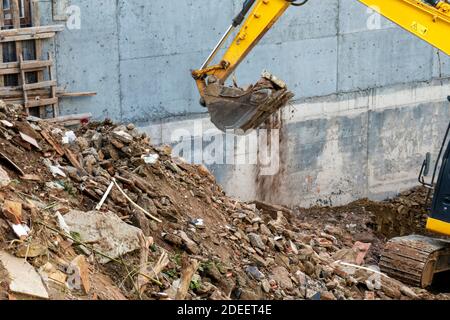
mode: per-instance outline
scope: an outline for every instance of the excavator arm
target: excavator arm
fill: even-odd
[[[225,86],[225,82],[245,58],[290,6],[302,6],[309,0],[252,0],[246,0],[241,10],[209,56],[199,69],[192,72],[201,97],[201,104],[207,107],[211,117],[211,121],[222,131],[231,130],[238,134],[245,134],[249,130],[257,128],[274,113],[287,104],[294,96],[287,88],[286,84],[267,72],[263,72],[262,78],[255,84],[245,89],[240,88],[236,85],[232,87]],[[446,53],[450,55],[450,42],[447,37],[450,33],[450,5],[447,0],[358,0],[364,4],[370,7],[408,31]],[[237,34],[220,60],[217,64],[209,65],[213,60],[222,47],[226,44],[228,39],[239,26],[241,26]]]
[[[245,89],[235,87],[226,87],[225,82],[242,61],[251,51],[276,22],[291,5],[297,6],[305,3],[309,0],[299,3],[292,0],[246,0],[241,11],[235,18],[233,22],[200,69],[192,72],[202,98],[201,103],[207,107],[211,117],[211,121],[222,131],[231,130],[238,134],[244,134],[249,130],[257,128],[271,115],[285,105],[294,96],[288,91],[285,83],[265,71],[262,78],[256,84]],[[242,26],[218,64],[209,65],[219,51],[236,28],[242,24]]]

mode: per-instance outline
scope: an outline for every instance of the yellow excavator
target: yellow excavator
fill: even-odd
[[[267,72],[263,72],[262,77],[256,84],[243,89],[235,85],[227,86],[225,82],[266,33],[290,7],[299,7],[304,5],[310,0],[246,0],[241,10],[223,36],[200,68],[192,72],[201,97],[200,103],[207,108],[213,123],[222,131],[232,130],[234,134],[244,134],[261,126],[269,117],[287,104],[294,96],[288,89],[286,83]],[[426,288],[431,285],[437,274],[450,271],[450,242],[446,240],[415,235],[391,239],[385,246],[380,262],[380,267],[383,272],[408,284]],[[450,0],[357,0],[411,33],[450,56]],[[421,183],[434,192],[434,194],[426,229],[432,232],[450,237],[450,143],[446,148],[446,142],[450,128],[450,124],[435,166],[431,183],[425,183],[424,178],[430,168],[430,157],[428,153],[418,178]],[[219,51],[227,45],[227,41],[236,30],[236,35],[217,64],[212,63]],[[441,167],[438,173],[438,163]]]

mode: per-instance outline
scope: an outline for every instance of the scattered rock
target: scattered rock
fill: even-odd
[[[251,233],[247,235],[253,247],[258,248],[262,250],[265,250],[265,245],[261,238],[258,234],[252,233]]]
[[[293,290],[293,284],[289,273],[285,267],[280,266],[273,269],[272,268],[272,273],[271,278],[275,280],[281,288],[289,290]]]

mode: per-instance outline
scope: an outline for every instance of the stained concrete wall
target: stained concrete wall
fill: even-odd
[[[228,192],[245,198],[260,198],[284,204],[341,204],[364,196],[383,197],[413,185],[423,155],[427,150],[436,153],[443,130],[449,118],[445,97],[449,93],[447,79],[450,75],[450,58],[384,19],[380,18],[355,0],[312,1],[302,8],[292,8],[268,34],[236,73],[240,84],[254,82],[265,67],[284,79],[298,99],[291,108],[284,111],[282,169],[279,174],[270,178],[260,178],[255,165],[216,165],[210,167]],[[170,1],[164,0],[68,0],[68,4],[80,7],[81,28],[63,31],[52,45],[56,53],[58,80],[71,91],[93,90],[99,92],[95,98],[64,99],[61,104],[62,113],[92,112],[97,119],[108,117],[124,122],[135,121],[158,142],[171,143],[173,129],[193,126],[189,119],[202,119],[203,128],[212,127],[198,102],[198,94],[189,72],[200,65],[240,7],[243,1],[195,0]],[[44,23],[51,23],[51,1],[41,1]],[[201,131],[193,140],[201,139]]]

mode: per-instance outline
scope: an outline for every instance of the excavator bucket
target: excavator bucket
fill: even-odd
[[[228,87],[221,84],[217,81],[206,86],[204,93],[204,100],[210,114],[211,120],[217,128],[223,131],[232,130],[237,134],[246,134],[250,130],[257,128],[274,113],[287,104],[295,95],[289,91],[284,83],[267,73],[255,84],[244,90],[236,87]]]

